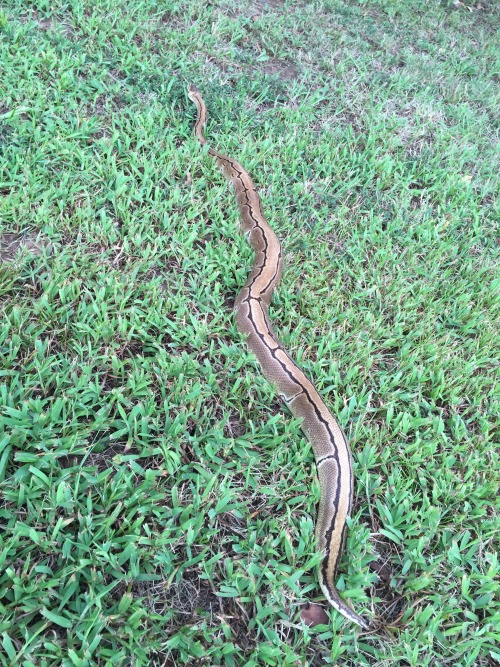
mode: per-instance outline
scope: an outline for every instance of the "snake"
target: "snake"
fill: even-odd
[[[241,228],[254,251],[254,260],[247,279],[236,298],[234,307],[238,332],[245,337],[247,345],[256,357],[265,378],[273,385],[294,417],[301,419],[301,428],[311,444],[314,453],[320,488],[320,495],[315,534],[318,549],[322,556],[318,569],[318,578],[321,589],[328,603],[346,618],[364,629],[369,629],[370,623],[355,611],[341,598],[335,585],[336,573],[346,540],[346,529],[353,502],[353,474],[351,452],[344,432],[313,384],[294,361],[275,335],[268,313],[273,293],[281,279],[283,268],[283,253],[280,241],[263,214],[260,197],[250,175],[239,162],[207,146],[209,155],[215,160],[229,182],[233,185],[239,211]],[[188,96],[197,108],[197,117],[194,126],[194,134],[201,146],[205,146],[204,128],[207,118],[207,109],[201,93],[193,83],[188,86]]]

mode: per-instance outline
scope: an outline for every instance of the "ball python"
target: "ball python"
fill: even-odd
[[[353,494],[353,476],[350,450],[344,433],[313,385],[283,347],[275,335],[268,313],[272,295],[282,276],[283,258],[280,241],[264,217],[259,195],[250,176],[240,163],[208,146],[208,152],[215,160],[229,182],[233,184],[241,220],[241,227],[255,252],[254,261],[247,280],[235,301],[236,322],[239,332],[246,337],[246,344],[255,355],[266,379],[276,386],[281,397],[294,416],[302,420],[301,428],[311,443],[315,457],[320,486],[320,497],[316,529],[316,540],[323,557],[319,567],[319,583],[328,602],[342,615],[365,629],[369,629],[369,623],[346,604],[335,587],[335,576],[346,538],[346,521],[350,514]],[[206,144],[204,129],[208,111],[199,91],[192,83],[188,89],[188,96],[197,107],[197,116],[194,127],[194,135],[202,146]]]

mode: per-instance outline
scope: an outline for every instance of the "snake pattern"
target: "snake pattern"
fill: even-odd
[[[335,576],[346,538],[346,520],[350,515],[353,493],[353,476],[350,450],[345,435],[314,386],[291,358],[276,337],[268,315],[268,309],[273,293],[281,278],[283,262],[281,243],[263,215],[260,199],[251,177],[239,162],[209,147],[207,152],[214,158],[228,180],[233,184],[241,220],[241,226],[255,253],[254,262],[246,282],[236,298],[235,307],[237,328],[245,336],[247,345],[255,355],[267,380],[277,387],[280,395],[294,416],[302,419],[302,429],[313,446],[320,486],[320,498],[316,528],[316,541],[323,556],[319,569],[319,583],[328,602],[344,616],[365,629],[369,629],[369,622],[352,610],[340,596],[335,586]],[[197,117],[194,128],[194,134],[202,146],[206,144],[203,131],[207,116],[206,106],[200,93],[194,85],[189,85],[188,95],[197,107]]]

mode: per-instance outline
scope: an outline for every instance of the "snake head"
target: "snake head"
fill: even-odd
[[[188,86],[188,95],[194,95],[198,94],[199,95],[200,93],[198,89],[194,84],[190,83]]]

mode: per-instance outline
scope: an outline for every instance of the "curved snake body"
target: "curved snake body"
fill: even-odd
[[[241,226],[255,252],[254,262],[247,280],[237,297],[235,305],[237,327],[246,337],[246,343],[257,358],[265,377],[278,388],[279,393],[294,416],[302,419],[302,429],[310,441],[314,451],[321,491],[316,528],[316,537],[320,551],[324,554],[319,570],[319,582],[325,597],[334,608],[347,618],[366,629],[370,625],[340,598],[334,583],[337,568],[345,542],[346,520],[350,514],[353,492],[353,480],[350,450],[344,433],[313,385],[291,358],[277,339],[268,316],[268,308],[275,288],[280,280],[282,272],[282,252],[280,242],[263,215],[259,196],[249,174],[237,161],[211,148],[207,151],[216,161],[229,181],[233,183],[241,219]],[[197,87],[190,85],[188,95],[198,108],[194,133],[202,146],[206,143],[203,132],[207,114],[206,107]]]

